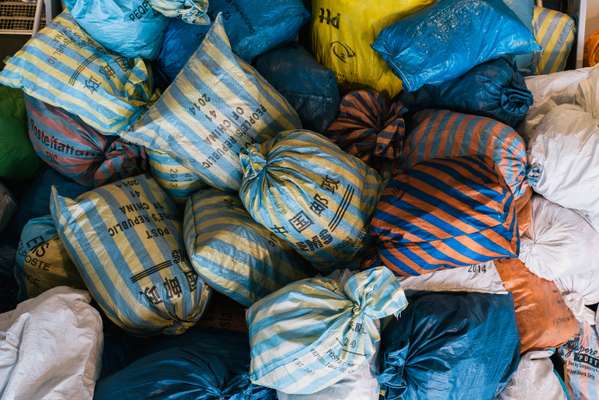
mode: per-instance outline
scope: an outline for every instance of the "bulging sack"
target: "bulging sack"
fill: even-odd
[[[574,316],[564,301],[556,285],[552,282],[538,277],[528,270],[524,264],[518,259],[496,260],[495,264],[505,287],[513,295],[517,323],[520,336],[520,352],[525,353],[530,350],[542,350],[550,348],[555,348],[565,343],[576,335],[578,325]]]
[[[535,74],[548,74],[564,70],[575,40],[576,32],[576,23],[572,17],[564,13],[549,8],[539,7],[535,7],[533,13],[533,29],[535,38],[542,49],[536,60]]]
[[[252,219],[237,196],[212,189],[206,189],[194,194],[187,202],[184,218],[184,234],[187,253],[194,268],[200,276],[210,287],[247,307],[251,306],[254,302],[289,283],[312,275],[307,262],[297,255],[289,244]]]
[[[25,299],[34,297],[54,287],[61,286],[67,286],[79,289],[85,289],[85,286],[77,270],[60,239],[51,216],[46,216],[31,219],[22,230],[16,256],[15,276],[19,285],[19,298]]]
[[[401,81],[371,47],[376,37],[384,27],[406,16],[434,3],[434,0],[409,0],[405,1],[381,0],[374,2],[366,2],[358,0],[314,0],[312,4],[312,20],[311,24],[312,40],[312,51],[318,62],[335,72],[338,81],[341,85],[358,86],[366,86],[393,97],[401,91],[402,87]]]
[[[599,367],[597,361],[597,354],[599,354],[599,336],[597,332],[597,325],[591,325],[587,323],[581,323],[578,335],[563,346],[558,349],[559,354],[564,363],[564,374],[565,382],[571,399],[592,400],[596,399],[599,391]]]
[[[298,113],[304,128],[322,133],[336,117],[339,104],[339,91],[334,73],[316,62],[312,56],[299,44],[292,44],[285,47],[275,49],[257,58],[255,62],[256,70],[286,98]]]
[[[431,293],[421,292],[408,296],[409,305],[399,318],[391,321],[382,332],[382,371],[379,377],[385,400],[400,400],[492,399],[496,397],[507,384],[518,363],[518,334],[511,296],[479,293]]]
[[[0,73],[0,84],[22,89],[27,94],[43,102],[60,108],[79,117],[87,124],[104,134],[115,134],[124,129],[144,112],[148,104],[155,100],[151,71],[141,58],[128,59],[109,52],[91,39],[75,21],[69,13],[65,11],[27,42],[25,46],[7,61],[5,68]]]
[[[175,206],[153,179],[140,175],[97,188],[80,196],[75,200],[61,196],[53,188],[51,202],[51,210],[59,236],[95,300],[111,320],[123,329],[138,335],[164,334],[180,334],[190,327],[201,317],[210,295],[210,290],[198,276],[189,263],[185,251],[181,229]]]
[[[386,179],[399,171],[405,136],[405,123],[403,116],[408,110],[398,101],[390,101],[386,95],[372,90],[359,90],[350,93],[343,97],[337,118],[327,129],[326,135],[345,151],[357,157],[376,170]]]
[[[351,262],[359,251],[363,249],[366,236],[366,226],[378,200],[380,188],[380,176],[359,159],[344,152],[322,135],[304,130],[285,131],[267,142],[253,146],[240,155],[244,176],[239,196],[252,217],[279,237],[290,242],[296,251],[321,271],[328,272],[345,263]]]
[[[35,298],[19,303],[15,309],[0,315],[0,330],[3,334],[0,338],[0,386],[2,390],[2,397],[8,399],[70,399],[93,400],[95,381],[100,375],[103,344],[102,319],[98,311],[89,304],[91,299],[87,292],[64,287],[58,287],[47,291]]]
[[[33,177],[42,164],[27,137],[27,119],[23,93],[19,90],[0,85],[0,178],[17,179],[29,179]]]
[[[540,196],[534,196],[532,200],[533,219],[528,232],[521,237],[520,258],[532,272],[541,277],[549,280],[553,280],[563,277],[593,271],[599,271],[599,259],[596,255],[599,248],[599,232],[595,231],[580,215],[573,211],[562,207],[547,200]]]
[[[198,190],[207,186],[199,176],[195,174],[189,169],[177,162],[174,158],[163,152],[151,150],[147,151],[150,172],[159,185],[165,190],[177,204],[184,204],[189,196]]]
[[[0,182],[0,233],[6,227],[17,209],[17,205],[12,195],[8,189]]]
[[[375,237],[379,260],[370,260],[370,264],[381,262],[395,272],[402,275],[418,275],[444,268],[463,267],[496,259],[517,256],[519,241],[515,207],[512,195],[503,178],[499,175],[491,159],[477,156],[469,156],[452,159],[438,159],[422,162],[402,174],[395,176],[384,190],[371,222],[371,233]]]
[[[125,57],[132,58],[139,57],[147,59],[154,59],[158,54],[168,20],[157,12],[152,9],[151,4],[154,0],[137,0],[133,1],[121,0],[65,0],[64,4],[77,23],[96,41],[106,48]]]
[[[412,166],[422,161],[438,158],[453,157],[475,155],[486,156],[492,159],[503,176],[515,198],[523,197],[530,190],[527,179],[527,155],[525,142],[513,128],[490,118],[474,115],[463,114],[446,110],[423,110],[414,115],[411,128],[405,146],[405,162],[408,166]]]
[[[175,157],[180,163],[189,168],[211,186],[225,190],[239,190],[242,173],[238,155],[241,149],[256,142],[263,142],[280,131],[302,127],[299,117],[286,100],[250,66],[238,58],[231,49],[222,22],[223,17],[219,15],[199,47],[175,80],[158,100],[140,120],[132,131],[119,133],[124,139],[151,149],[163,151]]]
[[[439,84],[458,77],[477,65],[504,55],[527,54],[541,50],[531,32],[502,0],[486,0],[482,1],[462,0],[444,0],[422,11],[402,19],[387,27],[380,33],[372,46],[402,80],[405,89],[410,92],[417,90],[425,84]]]
[[[315,277],[292,283],[257,302],[247,311],[247,319],[250,330],[251,362],[250,377],[253,383],[276,389],[288,394],[311,394],[327,388],[359,369],[375,353],[380,337],[378,320],[390,315],[396,315],[406,307],[407,301],[396,277],[385,266],[353,274],[348,271],[337,271],[329,277]]]
[[[209,0],[209,14],[214,20],[220,12],[223,16],[225,28],[234,52],[246,62],[250,62],[257,56],[285,42],[292,41],[296,36],[300,28],[309,18],[309,14],[301,0]]]
[[[533,103],[533,95],[527,88],[523,77],[512,62],[505,58],[500,58],[476,66],[464,74],[457,78],[438,85],[425,85],[413,93],[403,92],[399,98],[412,113],[427,108],[447,109],[465,113],[490,117],[515,128],[525,118],[529,108]]]
[[[128,143],[115,136],[106,136],[86,125],[76,116],[70,114],[58,108],[44,103],[32,97],[26,96],[29,130],[29,137],[38,156],[53,168],[62,174],[85,186],[95,187],[117,180],[143,173],[145,169],[145,155],[142,148]]]

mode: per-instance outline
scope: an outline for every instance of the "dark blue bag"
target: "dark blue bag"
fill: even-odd
[[[212,330],[200,330],[194,329],[181,336],[166,338],[157,338],[143,343],[148,354],[138,359],[123,369],[97,382],[94,396],[94,400],[193,400],[276,400],[276,392],[270,389],[253,385],[249,379],[249,365],[250,361],[248,340],[246,335],[237,333]]]
[[[382,390],[386,391],[385,400],[492,400],[506,386],[519,361],[519,337],[511,295],[472,293],[435,293],[415,292],[408,296],[409,304],[398,320],[392,320],[382,333],[382,372],[379,378]]]
[[[403,82],[404,88],[408,91],[415,91],[425,84],[438,84],[458,77],[477,65],[504,55],[525,54],[542,50],[530,31],[502,0],[441,0],[432,6],[400,20],[383,30],[372,46],[385,60]]]
[[[200,44],[208,31],[211,25],[200,25],[188,24],[177,18],[170,20],[164,35],[164,40],[158,58],[158,64],[159,70],[165,79],[170,83],[176,76],[183,67]]]
[[[297,34],[301,26],[308,21],[310,15],[304,6],[301,0],[210,0],[208,13],[213,21],[219,12],[223,13],[225,29],[231,43],[234,52],[245,61],[250,62],[257,56],[283,43],[293,40]]]
[[[8,230],[19,238],[24,225],[31,219],[44,216],[50,214],[50,194],[52,185],[56,186],[59,194],[66,197],[74,198],[85,192],[89,191],[90,189],[71,180],[63,176],[51,168],[47,168],[36,177],[31,183],[29,187],[20,200],[18,210],[11,223]]]
[[[259,73],[285,97],[297,112],[305,128],[322,133],[333,121],[337,115],[340,99],[336,78],[334,73],[317,62],[304,48],[297,44],[293,44],[288,46],[276,49],[260,56],[256,59],[255,66]]]
[[[448,109],[464,113],[486,116],[515,127],[523,120],[533,102],[533,95],[528,89],[522,76],[512,62],[505,58],[500,58],[477,66],[458,78],[438,85],[426,85],[414,92],[404,92],[400,95],[400,99],[411,113],[428,108]]]

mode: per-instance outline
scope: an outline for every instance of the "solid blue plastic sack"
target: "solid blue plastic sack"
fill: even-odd
[[[213,21],[219,12],[223,13],[225,29],[235,53],[249,63],[257,56],[283,43],[293,40],[301,27],[308,20],[310,15],[304,6],[301,0],[210,0],[208,12]]]
[[[510,8],[501,0],[445,0],[399,21],[383,30],[372,46],[385,60],[402,81],[407,91],[415,91],[425,84],[438,84],[458,77],[477,65],[504,55],[525,54],[542,50],[533,35]]]
[[[210,28],[210,25],[196,25],[186,23],[179,19],[171,19],[165,32],[161,50],[158,59],[158,66],[159,70],[169,83],[173,80],[186,63],[197,48]]]
[[[258,72],[285,97],[297,112],[305,128],[319,132],[323,132],[333,121],[337,115],[340,99],[339,92],[335,75],[332,71],[319,64],[303,47],[297,44],[293,44],[288,46],[276,49],[262,55],[256,59],[255,65]]]
[[[534,34],[532,23],[534,6],[534,0],[503,0],[525,25],[528,29],[528,30]],[[529,75],[533,73],[534,69],[534,56],[533,52],[528,54],[524,54],[513,56],[513,58],[520,72],[525,75]]]
[[[19,207],[11,225],[7,229],[18,237],[19,237],[24,226],[31,219],[44,216],[50,214],[50,194],[52,186],[56,186],[59,194],[66,197],[74,198],[91,189],[77,183],[70,179],[63,176],[53,169],[48,167],[35,178],[24,193],[19,203]]]
[[[94,396],[94,400],[189,400],[215,400],[219,399],[236,400],[276,400],[276,391],[251,384],[249,377],[249,347],[246,335],[215,331],[194,331],[173,339],[189,337],[194,341],[184,340],[178,345],[173,346],[168,343],[155,342],[164,348],[138,359],[125,368],[97,382]],[[157,347],[150,344],[147,350]]]
[[[391,321],[383,331],[381,352],[382,368],[379,381],[386,400],[492,400],[506,386],[519,361],[519,337],[511,295],[502,295],[475,293],[434,293],[416,292],[408,296],[409,305],[401,314],[400,319]]]
[[[533,95],[528,89],[522,76],[512,62],[505,58],[500,58],[477,66],[458,78],[438,85],[425,85],[415,92],[404,92],[400,95],[400,99],[411,113],[428,108],[448,109],[464,113],[486,116],[515,127],[524,119],[533,101]]]
[[[64,4],[78,24],[95,40],[105,47],[123,56],[131,58],[140,57],[147,59],[155,59],[161,47],[164,31],[168,23],[168,19],[153,9],[148,0],[64,0]]]

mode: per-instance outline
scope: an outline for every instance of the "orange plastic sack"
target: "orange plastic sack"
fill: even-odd
[[[599,30],[589,36],[585,42],[584,55],[584,65],[588,67],[593,66],[599,63]]]
[[[519,236],[524,236],[529,230],[531,224],[532,218],[532,205],[531,207],[532,190],[528,187],[526,193],[515,201],[516,211],[517,209],[517,217],[519,232]]]
[[[559,347],[578,334],[578,324],[574,316],[563,300],[558,289],[554,283],[539,277],[530,272],[520,260],[516,259],[509,260],[495,261],[496,268],[500,275],[506,289],[512,294],[516,313],[516,319],[521,338],[520,352],[524,353],[530,350],[538,350]]]

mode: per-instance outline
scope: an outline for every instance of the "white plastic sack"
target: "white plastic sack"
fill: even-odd
[[[599,234],[577,213],[553,203],[540,196],[533,196],[532,201],[532,218],[528,232],[521,237],[519,257],[533,273],[545,279],[552,280],[571,275],[575,275],[592,271],[599,271]]]
[[[92,399],[96,380],[100,372],[103,343],[102,322],[99,314],[89,303],[91,298],[87,292],[62,286],[47,291],[37,297],[18,304],[16,309],[0,315],[0,400],[52,400],[75,399],[79,400]]]
[[[558,352],[564,363],[564,379],[570,395],[573,400],[597,400],[599,397],[599,337],[595,326],[584,323],[581,323],[579,335],[568,342],[559,348]]]
[[[596,314],[586,306],[599,303],[599,270],[593,270],[575,275],[570,275],[553,280],[563,296],[564,301],[571,310],[579,322],[585,322],[591,325],[595,324]]]
[[[380,385],[377,380],[377,372],[375,368],[377,358],[375,353],[368,363],[364,363],[354,372],[348,375],[333,385],[323,390],[313,394],[301,395],[287,394],[277,390],[277,396],[278,400],[338,400],[342,399],[361,400],[379,400]]]
[[[486,263],[460,268],[441,270],[426,274],[404,278],[401,282],[401,287],[405,290],[431,291],[434,292],[475,292],[497,294],[504,294],[508,293],[505,289],[502,281],[495,267],[494,263],[491,261]]]
[[[528,176],[529,182],[534,190],[549,200],[564,207],[572,209],[585,217],[595,229],[599,230],[599,154],[599,119],[595,119],[592,114],[575,105],[564,104],[556,107],[548,113],[534,131],[529,143],[528,150],[529,163],[531,167]]]
[[[561,379],[553,368],[553,364],[549,357],[554,352],[550,350],[548,351],[532,351],[527,353],[521,358],[516,371],[512,376],[511,381],[503,392],[499,395],[498,400],[530,400],[535,399],[558,400],[566,400],[567,398]]]

